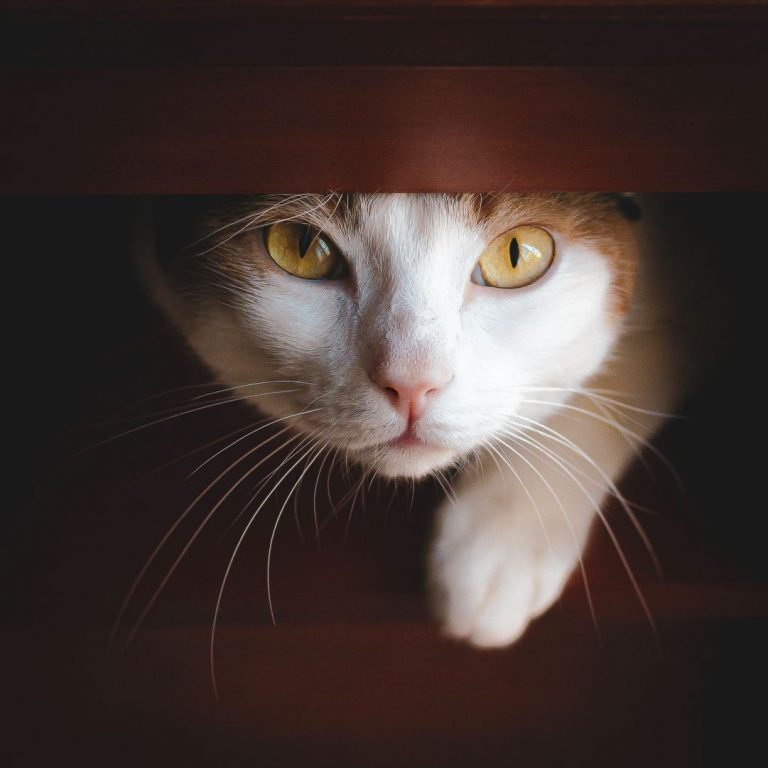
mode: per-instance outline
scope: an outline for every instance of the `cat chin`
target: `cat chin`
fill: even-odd
[[[457,456],[455,452],[447,449],[423,446],[402,447],[395,447],[387,450],[386,454],[377,456],[374,460],[367,461],[362,456],[362,462],[375,470],[378,474],[392,479],[401,478],[420,479],[439,469],[444,468],[455,462]]]

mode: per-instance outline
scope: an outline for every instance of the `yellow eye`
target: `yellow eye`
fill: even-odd
[[[521,226],[507,232],[496,238],[489,244],[480,257],[479,266],[483,281],[490,286],[500,288],[518,288],[531,284],[543,276],[552,264],[555,250],[553,238],[546,230],[533,226]]]
[[[346,263],[333,243],[317,229],[306,224],[295,222],[283,222],[271,225],[266,230],[264,238],[267,251],[276,264],[289,273],[298,277],[311,280],[322,279],[339,279],[346,274]]]

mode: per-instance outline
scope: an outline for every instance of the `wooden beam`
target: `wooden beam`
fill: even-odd
[[[325,190],[676,190],[759,189],[768,187],[768,112],[761,84],[767,83],[765,70],[730,68],[528,68],[340,68],[220,69],[18,70],[0,77],[0,99],[7,109],[0,132],[0,191],[8,193],[232,193]]]

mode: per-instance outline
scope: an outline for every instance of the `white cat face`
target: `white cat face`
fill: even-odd
[[[253,398],[260,410],[316,437],[318,441],[387,476],[420,476],[461,459],[507,429],[513,416],[538,419],[549,407],[525,401],[557,399],[548,387],[576,388],[602,364],[619,332],[616,289],[630,261],[617,253],[627,248],[620,218],[609,205],[591,196],[557,197],[503,196],[482,212],[476,196],[412,195],[357,195],[345,201],[345,215],[327,204],[297,218],[321,227],[349,264],[349,275],[340,280],[307,280],[287,273],[270,258],[260,230],[251,227],[195,259],[204,260],[205,268],[189,279],[183,267],[174,271],[165,286],[166,303],[198,355],[230,386],[273,381],[298,382],[245,389],[247,393],[287,391]],[[529,224],[545,228],[555,241],[555,260],[540,280],[521,288],[495,288],[472,281],[479,257],[491,239],[514,227]]]

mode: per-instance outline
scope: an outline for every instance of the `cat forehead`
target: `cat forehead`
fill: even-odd
[[[351,206],[351,214],[340,231],[340,237],[349,241],[360,257],[371,259],[375,262],[382,259],[413,263],[439,254],[442,258],[452,253],[459,262],[465,253],[475,251],[483,242],[486,236],[482,222],[472,215],[472,210],[458,199],[445,196],[395,194],[383,196],[367,196],[358,198]]]
[[[531,224],[551,227],[562,231],[589,230],[592,223],[599,231],[605,223],[606,214],[615,211],[615,204],[605,195],[580,194],[480,193],[449,194],[389,193],[354,193],[350,194],[267,196],[257,202],[255,218],[262,224],[288,219],[299,220],[315,226],[332,236],[349,237],[359,233],[370,241],[385,243],[406,238],[411,242],[432,240],[447,234],[461,235],[468,234],[488,238],[520,224]],[[595,233],[587,231],[579,231],[579,235]]]
[[[476,228],[479,222],[471,207],[457,198],[441,195],[390,194],[360,196],[351,200],[352,223],[358,228],[374,233],[383,238],[394,236],[430,237],[446,228],[457,230]]]
[[[343,207],[338,204],[322,228],[333,238],[351,260],[381,273],[407,266],[412,279],[424,269],[427,276],[437,264],[449,274],[466,271],[467,264],[473,263],[491,240],[514,227],[525,224],[542,226],[566,239],[584,234],[583,222],[596,220],[590,197],[576,196],[566,202],[556,195],[402,194],[352,195]]]
[[[534,206],[524,204],[522,200],[517,201],[512,197],[492,203],[490,196],[480,195],[416,194],[401,193],[399,194],[353,195],[349,201],[347,223],[351,228],[383,241],[405,239],[428,242],[450,236],[486,237],[500,229],[506,229],[533,213]]]

